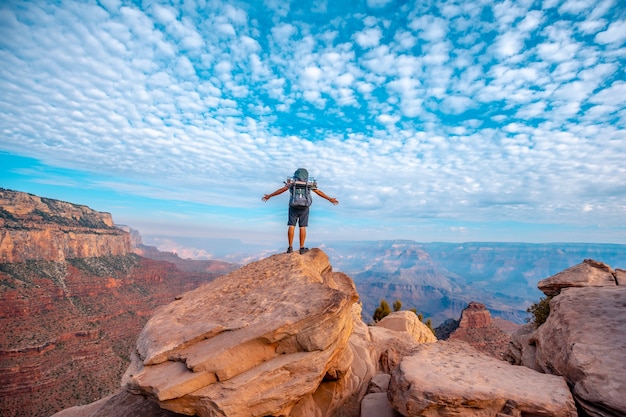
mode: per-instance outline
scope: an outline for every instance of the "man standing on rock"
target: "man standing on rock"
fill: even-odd
[[[290,191],[289,211],[288,220],[288,246],[287,253],[293,252],[293,245],[295,226],[299,224],[300,255],[310,250],[305,247],[306,231],[306,227],[308,226],[309,208],[312,203],[311,191],[335,205],[339,203],[337,199],[329,197],[325,193],[318,189],[315,180],[309,180],[308,171],[303,168],[299,168],[294,173],[293,177],[286,180],[284,186],[269,194],[265,194],[261,200],[265,202],[271,198],[288,190]]]

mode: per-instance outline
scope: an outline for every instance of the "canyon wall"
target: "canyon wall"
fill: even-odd
[[[8,190],[0,189],[0,324],[0,415],[7,417],[43,417],[70,406],[88,403],[111,393],[119,387],[120,378],[129,363],[129,354],[140,330],[157,307],[169,303],[177,296],[236,267],[217,262],[217,268],[212,268],[209,261],[201,268],[195,264],[188,271],[177,268],[175,263],[145,258],[131,252],[129,233],[115,227],[110,214],[95,211],[87,207]],[[185,260],[177,259],[182,266]]]
[[[126,255],[131,251],[129,234],[115,227],[111,214],[96,211],[84,206],[10,190],[0,189],[0,263],[24,262],[28,260],[41,260],[61,262],[69,258],[79,258]]]

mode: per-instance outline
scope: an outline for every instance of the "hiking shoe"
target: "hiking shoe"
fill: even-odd
[[[303,254],[309,251],[309,248],[303,247],[301,249],[300,247],[299,253],[302,254]]]
[[[293,247],[291,246],[289,246],[287,250],[287,253],[292,253],[293,251]]]

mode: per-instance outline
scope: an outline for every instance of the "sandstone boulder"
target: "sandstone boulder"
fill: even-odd
[[[361,408],[360,417],[401,417],[401,415],[393,409],[389,402],[387,393],[372,393],[365,396],[361,404]]]
[[[184,295],[155,313],[143,329],[137,342],[137,351],[125,376],[125,384],[128,390],[150,396],[157,400],[161,407],[178,413],[203,416],[226,415],[230,417],[246,416],[289,415],[291,410],[314,395],[323,380],[337,381],[351,374],[355,379],[368,379],[369,368],[363,363],[355,376],[351,367],[357,357],[366,357],[371,354],[358,339],[349,345],[355,322],[354,304],[359,300],[352,280],[343,273],[333,273],[327,257],[322,251],[314,249],[306,254],[280,254],[248,265]],[[344,397],[350,396],[342,390]]]
[[[548,296],[554,296],[558,294],[562,288],[575,287],[584,287],[613,286],[617,285],[616,281],[615,274],[611,267],[603,263],[589,259],[585,259],[582,263],[566,269],[546,279],[539,281],[538,288]]]
[[[503,411],[512,416],[516,409],[518,414],[525,415],[576,417],[577,413],[573,399],[564,379],[553,375],[542,374],[525,367],[514,366],[478,351],[464,342],[452,341],[438,341],[440,342],[419,345],[411,355],[404,357],[392,374],[388,395],[394,408],[404,416],[435,416],[452,415],[475,416],[495,416]]]
[[[361,304],[353,304],[353,332],[349,339],[348,347],[342,358],[343,364],[341,368],[348,369],[344,375],[335,375],[330,378],[327,376],[314,393],[304,397],[291,411],[291,416],[304,416],[319,417],[339,415],[347,417],[352,416],[356,417],[359,413],[360,403],[367,390],[369,382],[376,373],[375,351],[372,345],[372,341],[367,327],[361,318]]]
[[[404,332],[417,343],[428,343],[437,341],[437,339],[433,333],[425,324],[421,322],[416,314],[411,311],[399,311],[391,313],[375,324],[377,327],[381,327],[400,332]]]
[[[590,416],[626,416],[626,359],[623,354],[626,350],[626,287],[622,286],[607,287],[567,288],[550,301],[550,313],[545,323],[540,326],[529,341],[529,349],[535,352],[534,358],[531,352],[522,363],[541,368],[544,372],[565,376],[578,403]]]
[[[401,311],[392,313],[380,321],[374,326],[369,327],[373,347],[375,351],[375,355],[377,366],[383,373],[389,373],[399,364],[400,360],[414,348],[421,343],[427,343],[436,342],[436,338],[430,329],[420,321],[418,317],[412,312],[408,311]]]

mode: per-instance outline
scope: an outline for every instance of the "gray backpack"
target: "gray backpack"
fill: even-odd
[[[309,207],[312,203],[311,190],[317,188],[316,182],[312,177],[309,181],[308,171],[303,168],[298,168],[292,177],[287,180],[286,184],[290,185],[290,197],[289,206],[296,208]]]

